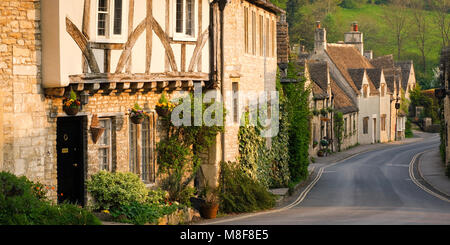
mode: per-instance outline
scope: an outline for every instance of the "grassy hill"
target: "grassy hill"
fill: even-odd
[[[393,53],[396,60],[413,60],[418,80],[424,88],[436,87],[433,80],[433,70],[439,65],[439,58],[442,47],[442,42],[440,37],[439,30],[434,18],[435,12],[431,11],[425,11],[427,19],[428,26],[428,39],[426,42],[427,49],[426,54],[426,71],[423,71],[423,61],[414,36],[415,28],[413,20],[413,13],[412,9],[407,9],[409,22],[407,26],[409,33],[403,45],[402,50],[401,57],[397,57],[397,49],[394,32],[385,20],[385,10],[391,6],[387,5],[363,4],[358,8],[348,9],[337,6],[327,13],[320,13],[317,5],[309,4],[302,5],[300,4],[290,6],[288,0],[271,0],[277,5],[288,10],[288,21],[290,21],[290,32],[292,44],[296,43],[300,43],[310,49],[313,47],[314,32],[314,22],[320,19],[327,30],[327,36],[328,42],[337,42],[344,39],[344,33],[350,30],[350,26],[353,21],[358,21],[360,31],[364,33],[365,50],[373,50],[375,57]]]

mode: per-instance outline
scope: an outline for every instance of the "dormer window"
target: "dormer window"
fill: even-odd
[[[365,84],[363,86],[363,94],[364,98],[367,98],[368,96],[368,86],[369,85]]]
[[[381,97],[384,97],[385,95],[385,84],[381,84]]]
[[[97,0],[97,27],[96,32],[98,41],[108,41],[115,40],[123,38],[124,28],[123,17],[124,12],[125,12],[123,8],[124,4],[124,0]]]
[[[175,24],[174,39],[182,40],[187,39],[193,39],[195,36],[195,26],[196,22],[195,21],[196,7],[195,0],[175,0],[175,8],[174,18],[175,16],[174,22]]]

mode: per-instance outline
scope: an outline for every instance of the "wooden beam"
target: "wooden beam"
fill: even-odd
[[[175,58],[172,47],[171,47],[167,33],[164,32],[158,22],[153,18],[152,19],[153,30],[160,40],[165,49],[169,62],[172,71],[178,71]]]
[[[185,72],[186,70],[186,44],[181,44],[181,72]]]
[[[151,67],[152,49],[152,40],[153,36],[152,25],[153,14],[152,13],[152,0],[147,0],[146,3],[146,53],[146,61],[145,72],[146,74],[150,74]]]
[[[125,65],[130,57],[132,49],[140,35],[142,34],[146,27],[146,23],[144,19],[129,36],[121,55],[119,59],[118,65],[117,65],[115,73],[121,73],[124,68]]]
[[[165,15],[165,32],[168,33],[170,32],[170,0],[166,0],[166,5],[165,3],[166,8]],[[169,71],[169,66],[170,66],[167,53],[166,55],[165,53],[164,61],[165,63],[165,70],[166,72]]]
[[[89,47],[87,39],[73,23],[67,16],[66,18],[66,30],[81,50],[86,59],[91,70],[91,72],[96,73],[100,73],[99,67],[91,48]]]
[[[195,65],[198,63],[201,58],[201,54],[204,46],[209,37],[209,29],[208,27],[198,39],[197,38],[197,43],[192,56],[191,59],[188,69],[189,72],[193,72],[194,70]]]
[[[84,0],[83,18],[82,25],[82,32],[85,37],[89,40],[89,36],[90,20],[90,12],[91,0]]]
[[[134,20],[134,0],[129,0],[129,4],[128,21],[128,36],[130,36],[133,30]],[[130,53],[129,56],[126,66],[126,73],[131,73],[132,67],[132,53]]]

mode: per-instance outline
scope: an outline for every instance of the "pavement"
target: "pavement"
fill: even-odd
[[[424,153],[419,159],[418,168],[419,174],[427,183],[440,192],[445,194],[450,197],[450,178],[445,175],[445,169],[444,164],[441,159],[439,149],[434,149]]]

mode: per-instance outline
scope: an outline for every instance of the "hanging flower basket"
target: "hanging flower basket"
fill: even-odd
[[[155,109],[158,115],[158,116],[163,117],[168,117],[170,113],[170,110],[166,107],[162,107],[156,106]]]
[[[68,106],[70,107],[64,106],[63,107],[63,111],[68,115],[76,115],[79,111],[79,107],[74,107]]]
[[[137,124],[142,124],[145,119],[145,117],[131,116],[130,117],[130,121],[131,119],[132,123]]]
[[[169,116],[171,111],[175,108],[176,105],[168,100],[166,97],[166,96],[165,92],[163,92],[160,99],[159,100],[155,107],[156,113],[157,111],[158,116],[163,117],[167,117]]]
[[[68,115],[75,115],[79,112],[81,103],[77,98],[76,94],[72,89],[70,93],[70,98],[68,98],[66,97],[63,101],[63,111]]]
[[[130,109],[128,114],[132,123],[137,124],[142,124],[145,119],[145,118],[149,116],[136,102],[134,106],[134,107]]]

